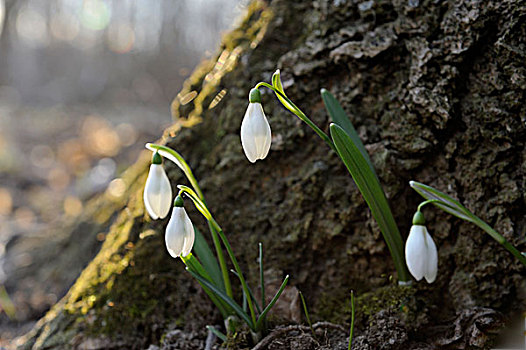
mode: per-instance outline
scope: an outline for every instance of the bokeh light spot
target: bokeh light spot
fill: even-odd
[[[83,207],[82,203],[77,197],[71,196],[67,196],[64,201],[64,213],[69,216],[79,216],[82,211]]]
[[[50,23],[50,30],[53,37],[59,40],[66,41],[73,41],[78,35],[80,30],[80,26],[79,22],[76,17],[72,15],[67,13],[63,13],[52,17]]]
[[[100,0],[86,0],[83,4],[81,15],[81,21],[83,26],[88,29],[96,31],[104,29],[108,24],[111,18],[111,12],[109,6],[104,2]]]
[[[135,128],[132,124],[126,123],[122,123],[118,125],[115,129],[121,141],[122,145],[126,147],[129,146],[133,145],[137,140],[138,134]]]
[[[119,178],[112,180],[108,186],[107,192],[108,196],[112,197],[113,199],[117,199],[121,197],[125,194],[126,188],[126,184],[124,180],[120,178]]]
[[[108,47],[114,52],[123,54],[129,52],[133,48],[135,40],[135,33],[133,29],[129,23],[123,22],[118,23],[113,23],[109,26],[107,35]]]
[[[48,174],[48,183],[51,189],[55,191],[63,191],[69,186],[70,182],[70,175],[61,167],[52,168]]]
[[[121,146],[118,134],[114,131],[112,126],[106,120],[96,116],[88,116],[84,122],[82,128],[82,137],[89,150],[96,155],[109,157],[114,156],[119,152]]]

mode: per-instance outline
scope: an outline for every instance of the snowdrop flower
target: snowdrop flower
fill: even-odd
[[[186,212],[183,206],[183,199],[178,195],[175,200],[171,218],[167,226],[165,236],[165,241],[168,252],[174,258],[181,256],[186,257],[191,252],[195,238],[195,233],[193,225]]]
[[[405,247],[405,255],[407,267],[415,279],[419,281],[424,277],[428,283],[434,282],[436,278],[438,266],[438,257],[436,245],[424,225],[425,221],[423,214],[419,211],[414,214],[413,223]]]
[[[151,217],[155,220],[160,218],[161,219],[165,218],[170,210],[172,198],[172,191],[170,183],[162,164],[162,158],[156,151],[152,158],[152,162],[146,183],[143,196],[146,209]]]
[[[271,130],[263,109],[261,103],[261,95],[259,89],[251,89],[249,96],[249,102],[250,102],[241,125],[241,140],[244,151],[249,161],[253,163],[260,159],[264,159],[267,155],[269,151],[271,143]]]

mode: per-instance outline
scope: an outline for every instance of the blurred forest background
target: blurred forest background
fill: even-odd
[[[124,190],[116,176],[134,162],[146,141],[153,141],[171,121],[169,106],[193,68],[217,46],[222,32],[232,27],[248,2],[241,0],[0,0],[0,286],[6,286],[16,309],[15,322],[0,315],[0,346],[5,345],[9,339],[27,330],[58,299],[68,286],[43,286],[29,276],[21,280],[9,273],[32,265],[31,249],[54,233],[46,228],[65,216],[73,218],[81,212],[85,201],[108,186],[117,193]],[[23,236],[25,243],[6,256],[6,247],[20,241]]]

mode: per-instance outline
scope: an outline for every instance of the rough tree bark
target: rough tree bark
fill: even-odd
[[[257,243],[263,241],[270,292],[284,274],[291,274],[291,286],[273,319],[288,325],[298,319],[297,289],[304,293],[314,318],[344,324],[349,321],[349,291],[353,288],[359,297],[356,349],[487,348],[509,316],[526,308],[525,267],[480,229],[431,208],[425,210],[429,228],[439,248],[439,273],[435,284],[417,283],[411,288],[398,287],[390,278],[395,270],[380,233],[353,182],[338,158],[311,130],[287,113],[269,93],[262,97],[274,136],[269,158],[251,166],[241,150],[239,131],[250,88],[258,81],[268,81],[276,67],[280,68],[287,94],[325,130],[329,122],[318,92],[323,86],[333,92],[350,115],[372,157],[402,231],[407,232],[420,197],[409,188],[408,181],[413,179],[432,185],[457,198],[522,250],[526,250],[525,173],[526,2],[522,1],[292,1],[276,0],[269,3],[253,2],[244,21],[224,39],[216,60],[202,64],[193,74],[171,108],[178,122],[164,134],[163,141],[183,154],[194,169],[211,209],[230,237],[247,273],[255,282]],[[122,178],[129,190],[117,199],[106,193],[96,209],[81,219],[90,223],[109,207],[103,226],[107,241],[67,294],[22,341],[21,349],[143,349],[164,339],[165,348],[201,349],[205,336],[203,325],[220,323],[219,316],[195,282],[184,271],[182,262],[171,259],[164,248],[163,233],[167,220],[151,222],[143,210],[142,191],[150,156],[146,152]],[[176,166],[166,164],[173,186],[185,181]],[[189,211],[194,222],[205,232],[204,222],[195,211]],[[95,236],[102,228],[86,225],[84,234]]]

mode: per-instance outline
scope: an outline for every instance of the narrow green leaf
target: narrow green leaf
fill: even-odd
[[[351,322],[349,339],[348,346],[348,350],[351,350],[353,337],[354,331],[355,311],[354,294],[354,293],[355,292],[351,291]]]
[[[374,167],[366,150],[360,138],[348,116],[343,109],[336,98],[327,90],[323,88],[321,91],[321,95],[327,111],[333,122],[341,127],[347,134],[351,138],[355,145],[359,150],[369,166],[373,174],[377,177]]]
[[[264,276],[263,259],[263,251],[262,244],[260,241],[259,246],[259,260],[260,280],[261,300],[261,306],[265,305],[266,301],[265,290]],[[259,309],[258,312],[260,312]]]
[[[255,328],[256,331],[260,329],[261,325],[265,322],[266,316],[268,313],[272,308],[279,298],[283,291],[289,279],[289,276],[287,275],[281,285],[279,289],[273,298],[260,315],[257,321]]]
[[[368,165],[366,160],[358,148],[350,137],[343,128],[333,122],[330,126],[330,132],[336,148],[339,155],[348,169],[362,195],[369,207],[373,216],[377,222],[392,256],[400,281],[409,281],[410,277],[405,262],[403,243],[395,221],[382,188],[377,178]]]
[[[467,221],[472,222],[475,215],[473,214],[465,207],[459,202],[451,197],[440,191],[430,186],[414,181],[410,181],[409,183],[412,188],[423,197],[429,200],[438,200],[439,202],[432,203],[437,206],[441,209],[455,216]]]
[[[428,200],[434,199],[439,201],[437,202],[433,202],[434,205],[445,211],[466,221],[473,223],[483,230],[499,243],[517,258],[520,262],[526,266],[526,256],[520,252],[499,233],[489,225],[470,211],[457,200],[438,190],[430,186],[414,181],[410,181],[410,186],[422,196]]]
[[[225,292],[224,284],[220,269],[217,260],[215,256],[212,252],[209,246],[201,232],[194,226],[195,236],[195,241],[194,245],[193,250],[201,262],[205,270],[207,271],[211,278],[211,281],[219,288]]]
[[[257,302],[255,297],[250,287],[247,283],[247,288],[250,296],[252,300],[253,301],[257,311],[259,312],[257,313],[261,313],[261,309],[258,303]],[[234,274],[235,276],[239,278],[239,274],[234,270],[231,269],[230,272]],[[245,293],[242,294],[245,295]]]
[[[314,331],[312,325],[312,324],[308,310],[305,299],[302,292],[300,291],[299,293],[302,303],[305,315],[310,328],[311,328],[311,331],[314,335]]]
[[[228,341],[227,340],[227,336],[215,328],[215,327],[208,325],[205,327],[214,334],[224,342]]]
[[[252,322],[249,315],[245,312],[243,310],[233,299],[228,296],[222,291],[216,287],[209,281],[202,277],[196,273],[188,269],[189,273],[200,282],[208,288],[224,301],[237,313],[239,317],[241,317],[252,330],[255,330],[254,324]]]
[[[211,282],[211,278],[205,270],[197,258],[191,253],[185,257],[180,257],[187,267],[187,272],[194,273]],[[233,312],[229,305],[222,300],[217,298],[215,294],[198,280],[198,282],[201,286],[205,292],[210,298],[211,300],[218,308],[223,317],[225,318],[232,314]]]

